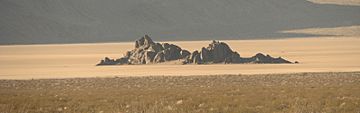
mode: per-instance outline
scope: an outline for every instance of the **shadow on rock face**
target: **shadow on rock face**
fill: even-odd
[[[259,53],[252,57],[248,58],[242,58],[239,53],[233,51],[227,44],[223,42],[215,41],[215,40],[210,43],[208,47],[202,47],[201,51],[195,51],[191,53],[187,50],[185,50],[176,45],[165,43],[162,44],[153,42],[153,40],[147,35],[146,35],[135,42],[135,48],[132,50],[127,52],[124,57],[117,59],[111,59],[107,57],[98,64],[98,66],[103,65],[131,65],[150,64],[154,64],[166,62],[178,61],[182,64],[213,64],[224,63],[228,64],[251,63],[262,63],[260,64],[267,63],[275,64],[282,63],[293,63],[280,57],[278,58],[274,58],[269,55],[265,55],[261,53]]]

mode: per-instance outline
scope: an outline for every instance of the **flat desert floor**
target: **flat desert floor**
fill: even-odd
[[[154,65],[134,65],[112,66],[105,66],[99,67],[95,66],[100,60],[107,56],[114,58],[121,57],[125,52],[134,48],[134,43],[105,43],[83,44],[59,44],[37,45],[16,45],[0,46],[0,79],[31,79],[54,78],[100,77],[127,76],[141,76],[164,75],[180,75],[184,76],[195,75],[212,75],[235,74],[258,74],[281,73],[318,72],[341,72],[360,71],[360,37],[329,37],[313,38],[299,38],[267,40],[220,40],[229,44],[232,49],[239,52],[242,57],[249,57],[259,52],[272,55],[274,57],[282,57],[291,61],[299,61],[299,64],[230,64],[225,65],[221,64],[211,65],[172,65],[168,64]],[[192,50],[198,50],[208,45],[212,41],[182,41],[168,42],[176,44],[185,49]]]

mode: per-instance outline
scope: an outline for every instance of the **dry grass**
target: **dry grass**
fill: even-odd
[[[133,113],[237,113],[273,112],[278,113],[318,113],[322,112],[331,113],[360,113],[360,72],[345,72],[343,73],[310,73],[288,74],[252,75],[232,75],[210,76],[166,76],[132,77],[96,78],[58,79],[30,80],[0,80],[0,113],[30,113],[34,112],[39,113],[43,112],[88,113],[122,113],[126,112]]]

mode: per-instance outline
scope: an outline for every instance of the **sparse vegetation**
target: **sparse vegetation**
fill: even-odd
[[[0,113],[34,113],[49,112],[54,113],[58,112],[71,113],[142,113],[253,113],[258,112],[269,113],[273,112],[278,113],[318,113],[322,112],[331,113],[360,113],[360,72],[346,72],[330,73],[310,73],[288,74],[250,75],[230,75],[208,76],[165,76],[143,77],[125,77],[103,78],[85,78],[63,79],[25,80],[0,80]]]

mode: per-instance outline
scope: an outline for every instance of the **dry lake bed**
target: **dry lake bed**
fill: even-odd
[[[312,38],[278,39],[260,40],[220,40],[228,43],[233,50],[238,52],[243,57],[249,57],[254,55],[259,52],[271,55],[275,57],[282,57],[291,61],[299,61],[299,64],[247,64],[225,65],[221,64],[211,65],[143,65],[111,66],[96,67],[95,65],[102,59],[107,56],[114,58],[120,58],[125,52],[134,48],[134,43],[105,43],[83,44],[59,44],[37,45],[18,45],[0,46],[0,79],[29,79],[52,78],[96,77],[133,76],[154,76],[158,75],[179,76],[202,75],[239,74],[259,74],[282,73],[317,72],[337,72],[360,71],[360,38],[356,37],[328,37]],[[207,46],[212,41],[182,41],[168,42],[178,45],[183,48],[191,51],[200,49]]]
[[[116,58],[134,47],[134,43],[105,43],[83,44],[58,44],[36,45],[14,45],[0,46],[0,113],[55,113],[59,112],[66,113],[201,113],[268,113],[272,112],[279,113],[360,113],[360,38],[354,37],[322,37],[320,38],[304,38],[261,40],[224,40],[233,50],[237,51],[244,57],[253,55],[259,52],[270,54],[276,57],[280,56],[292,61],[299,61],[299,64],[246,64],[186,65],[169,65],[165,64],[153,65],[107,66],[95,66],[103,57],[108,56]],[[189,50],[195,50],[205,46],[212,41],[177,41],[171,42]]]

